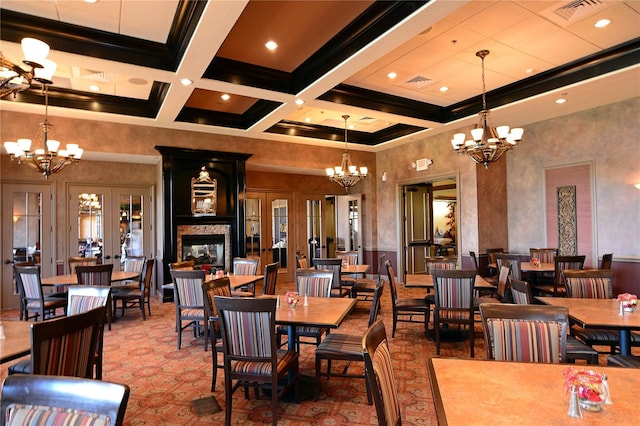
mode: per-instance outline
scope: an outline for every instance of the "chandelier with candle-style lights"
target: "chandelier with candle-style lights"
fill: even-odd
[[[353,165],[347,149],[348,145],[347,134],[347,120],[351,116],[347,115],[342,116],[345,122],[345,134],[344,138],[345,142],[345,151],[342,155],[342,160],[341,165],[326,169],[327,177],[328,175],[330,181],[338,183],[341,186],[347,191],[361,180],[366,177],[368,171],[367,167],[358,167]]]
[[[45,98],[45,112],[44,121],[40,124],[36,141],[42,141],[42,147],[38,148],[32,147],[32,139],[22,138],[15,141],[5,141],[4,146],[12,161],[17,160],[18,164],[25,164],[47,177],[52,174],[59,172],[67,165],[76,163],[81,158],[83,151],[77,144],[67,144],[65,149],[60,149],[60,142],[49,138],[53,126],[48,120],[48,86],[53,83],[51,79],[56,69],[56,63],[45,58],[49,52],[49,45],[39,40],[31,38],[25,38],[21,41],[25,58],[23,62],[31,68],[26,70],[12,63],[4,57],[1,58],[0,75],[0,96],[3,98],[13,93],[14,97],[18,93],[32,88],[36,85],[41,85]]]
[[[476,56],[480,57],[482,61],[482,82],[483,86],[482,97],[482,111],[479,112],[479,121],[476,127],[470,131],[472,138],[465,140],[467,137],[465,133],[456,133],[453,137],[451,141],[454,150],[460,154],[467,154],[475,163],[484,165],[485,169],[488,169],[489,165],[501,158],[503,154],[517,146],[523,135],[524,131],[522,128],[510,128],[506,126],[493,127],[490,117],[490,110],[487,109],[486,102],[486,92],[484,58],[490,53],[487,49],[476,52]]]

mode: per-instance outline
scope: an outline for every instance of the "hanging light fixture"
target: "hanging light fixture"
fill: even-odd
[[[34,82],[40,83],[45,97],[45,115],[44,120],[39,126],[37,141],[42,141],[42,148],[32,149],[32,140],[26,138],[5,142],[4,146],[12,161],[17,160],[18,164],[26,164],[46,177],[58,172],[67,165],[75,163],[81,158],[83,151],[77,144],[67,144],[65,149],[59,149],[60,141],[50,139],[50,133],[53,126],[48,120],[48,86],[52,83],[51,79],[56,68],[56,64],[46,58],[50,47],[45,43],[35,39],[26,38],[22,40],[23,50],[26,58],[23,62],[31,67],[31,71],[25,71],[14,65],[10,68],[14,72],[13,76],[2,76],[3,79],[0,84],[2,88],[2,98],[5,94],[16,93],[31,88]],[[2,61],[3,74],[6,66],[9,62],[3,56]],[[47,74],[42,74],[39,70],[44,70]]]
[[[338,183],[341,186],[347,191],[361,180],[368,174],[368,167],[358,167],[353,165],[347,149],[348,145],[347,136],[347,120],[351,116],[347,115],[342,116],[345,122],[345,134],[344,138],[345,142],[345,151],[342,155],[342,160],[341,165],[326,169],[327,177],[328,175],[330,181]]]
[[[482,111],[479,112],[479,121],[477,127],[471,130],[471,138],[465,141],[466,137],[465,133],[456,133],[453,137],[451,141],[454,150],[460,154],[467,154],[475,163],[484,165],[486,170],[491,163],[495,162],[506,152],[517,146],[523,135],[524,131],[522,128],[510,128],[506,126],[493,127],[490,118],[490,110],[487,109],[486,102],[486,92],[484,58],[490,53],[488,50],[480,50],[476,54],[482,61],[482,82],[483,86],[482,97]]]

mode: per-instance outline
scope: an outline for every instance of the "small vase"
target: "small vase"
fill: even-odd
[[[297,301],[295,301],[290,303],[289,302],[289,306],[291,309],[295,309],[297,305]]]
[[[606,400],[607,396],[606,392],[607,390],[605,386],[603,386],[603,379],[602,375],[592,371],[584,371],[577,374],[578,379],[577,388],[580,407],[588,411],[596,412],[601,410]]]

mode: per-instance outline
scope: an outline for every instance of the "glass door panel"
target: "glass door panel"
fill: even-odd
[[[77,205],[77,214],[76,218],[77,222],[76,233],[72,236],[77,242],[77,251],[71,253],[71,256],[78,257],[97,257],[103,260],[104,239],[105,223],[104,216],[105,194],[101,193],[95,193],[83,192],[78,194],[75,198]]]
[[[288,244],[288,201],[285,199],[275,199],[271,201],[271,216],[272,232],[271,231],[272,240],[273,262],[280,262],[280,268],[286,271],[288,264],[287,254]]]
[[[151,227],[151,198],[152,188],[147,187],[135,188],[116,188],[111,189],[112,198],[118,202],[114,204],[114,211],[110,213],[110,220],[115,231],[112,234],[111,251],[105,254],[119,260],[112,262],[123,265],[127,256],[145,256],[149,259],[153,257],[152,245],[153,237]]]
[[[307,200],[306,210],[307,222],[306,226],[307,232],[307,255],[309,265],[313,265],[313,259],[320,258],[322,257],[322,242],[324,237],[323,232],[323,223],[322,212],[323,208],[321,200]]]
[[[262,229],[263,216],[262,215],[262,198],[247,198],[245,203],[246,219],[245,229],[246,231],[246,242],[247,258],[261,258],[262,252],[262,243],[261,238],[263,234]]]

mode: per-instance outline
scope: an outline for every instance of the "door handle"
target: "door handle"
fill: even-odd
[[[111,258],[111,256],[109,255],[107,255],[103,258],[106,260],[112,259]]]
[[[5,265],[13,264],[14,262],[14,261],[9,259],[5,259],[4,262]]]

